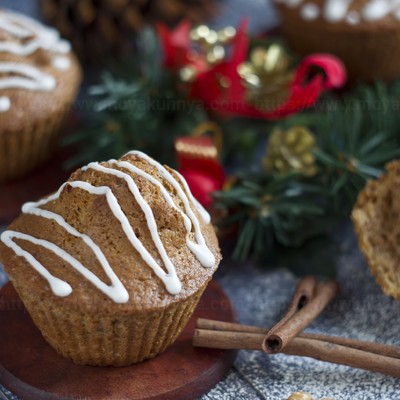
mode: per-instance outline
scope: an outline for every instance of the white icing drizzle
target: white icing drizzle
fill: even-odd
[[[163,185],[156,179],[147,173],[128,162],[124,161],[118,162],[114,160],[110,160],[109,163],[114,164],[118,166],[129,170],[148,180],[159,188],[164,198],[170,206],[177,210],[180,213],[184,220],[184,224],[187,232],[186,241],[189,248],[195,255],[204,267],[211,267],[215,264],[215,260],[214,256],[207,246],[203,237],[198,220],[190,208],[188,197],[200,212],[201,215],[205,223],[210,223],[210,217],[206,210],[201,206],[191,193],[186,182],[180,174],[176,170],[174,172],[179,178],[185,189],[188,196],[180,189],[180,192],[175,188],[180,185],[164,167],[165,178],[170,182],[174,182],[174,187],[185,206],[187,215],[178,208],[173,201],[172,198]],[[197,243],[193,242],[190,238],[189,235],[192,229],[193,226]],[[129,175],[124,174],[130,179]],[[162,168],[160,164],[156,163]],[[90,163],[88,167],[92,166]]]
[[[115,197],[108,187],[107,195],[111,197],[113,201],[109,203],[111,210],[120,222],[123,229],[128,239],[144,260],[153,270],[156,274],[164,283],[167,289],[171,294],[175,294],[179,293],[181,289],[181,285],[171,261],[166,252],[159,235],[155,219],[152,211],[149,205],[142,196],[134,180],[127,174],[118,170],[105,167],[97,163],[91,163],[82,170],[91,169],[115,176],[119,178],[124,179],[127,184],[130,191],[143,212],[145,216],[150,233],[154,243],[168,272],[167,274],[156,262],[137,237],[127,218],[121,209]]]
[[[57,54],[67,54],[70,50],[70,44],[66,41],[60,38],[59,33],[52,28],[46,27],[30,18],[20,14],[9,11],[2,11],[0,14],[0,29],[12,36],[14,40],[4,41],[0,41],[0,53],[8,53],[24,57],[32,54],[38,50],[42,49],[56,54],[52,61],[54,67],[61,70],[67,70],[70,66],[70,60],[66,57]],[[29,90],[34,91],[50,91],[54,89],[56,85],[56,81],[54,77],[41,71],[36,67],[30,64],[19,62],[0,62],[0,72],[6,72],[11,75],[0,79],[0,89],[7,89],[12,88]],[[11,107],[11,102],[8,97],[9,107],[0,107],[0,112],[6,111]]]
[[[13,249],[16,254],[25,258],[32,266],[39,273],[48,281],[53,292],[60,297],[65,297],[72,293],[72,289],[69,284],[54,276],[35,258],[28,252],[24,250],[12,240],[15,239],[25,240],[34,244],[39,245],[57,254],[62,254],[69,258],[69,255],[52,243],[44,240],[38,239],[23,233],[12,231],[5,231],[1,236],[1,240],[9,247]]]
[[[362,16],[364,20],[369,21],[373,21],[381,19],[385,17],[391,13],[399,8],[400,4],[400,0],[390,0],[392,1],[384,0],[370,0],[362,10]]]
[[[57,56],[52,59],[52,65],[56,68],[64,71],[69,69],[71,64],[70,59],[66,57],[62,56]]]
[[[346,18],[346,22],[351,25],[355,25],[359,23],[361,18],[359,13],[356,11],[350,11],[347,16]]]
[[[6,96],[0,96],[0,112],[3,112],[8,111],[11,105],[10,99]]]
[[[392,14],[396,19],[400,20],[400,0],[369,0],[361,9],[359,13],[356,11],[350,9],[353,0],[325,0],[321,11],[319,5],[315,3],[309,3],[302,6],[300,10],[301,17],[306,20],[312,20],[317,18],[321,14],[326,21],[333,23],[344,21],[351,25],[355,25],[362,21],[376,21],[384,18]],[[274,0],[278,3],[286,4],[288,7],[295,8],[299,6],[303,3],[303,0]]]
[[[184,178],[178,171],[174,170],[174,172],[178,177],[179,178],[181,183],[184,187],[187,194],[189,198],[193,203],[200,214],[203,220],[208,225],[211,221],[211,217],[209,213],[206,210],[193,195],[185,179]]]
[[[0,28],[8,33],[18,39],[28,39],[24,42],[8,41],[0,41],[0,52],[6,52],[22,56],[27,56],[40,49],[65,54],[69,52],[71,48],[70,44],[65,40],[60,38],[59,32],[52,28],[44,26],[27,16],[10,11],[4,12],[0,12]]]
[[[36,68],[30,65],[10,62],[0,62],[0,73],[2,72],[16,74],[20,76],[11,76],[0,79],[0,89],[15,88],[22,88],[32,90],[50,91],[54,89],[56,85],[56,82],[53,76],[43,73]]]
[[[315,4],[311,3],[308,3],[303,6],[301,10],[301,15],[304,19],[308,20],[312,20],[318,18],[320,11],[319,7]]]
[[[109,207],[113,214],[119,222],[127,238],[143,259],[163,282],[167,290],[172,294],[178,294],[181,290],[181,283],[177,276],[175,268],[167,254],[159,235],[157,225],[152,210],[141,194],[135,182],[130,175],[120,170],[104,166],[98,163],[91,163],[81,170],[92,169],[101,173],[110,174],[124,180],[138,205],[144,213],[151,236],[167,272],[162,268],[150,254],[136,235],[111,188],[107,186],[94,186],[87,182],[79,181],[65,182],[55,194],[37,202],[26,203],[22,208],[23,213],[34,215],[54,221],[68,233],[82,240],[93,252],[112,284],[108,286],[76,259],[54,243],[19,232],[7,230],[1,236],[1,240],[19,256],[24,257],[38,273],[42,275],[49,283],[51,290],[58,296],[68,296],[72,291],[71,285],[52,275],[41,263],[13,240],[18,239],[28,241],[49,250],[68,263],[101,291],[117,303],[124,303],[129,300],[129,296],[125,288],[115,273],[98,245],[87,235],[79,231],[69,224],[62,216],[50,211],[42,209],[41,206],[58,199],[63,190],[67,185],[84,190],[93,195],[105,196]],[[190,208],[189,200],[179,184],[167,170],[154,160],[139,152],[132,152],[138,157],[148,160],[150,164],[155,166],[159,172],[176,190],[185,207],[185,213],[179,209],[164,186],[155,178],[139,168],[126,161],[109,160],[109,164],[131,171],[157,186],[167,203],[182,215],[187,232],[186,240],[188,247],[199,260],[204,267],[212,267],[215,263],[215,257],[207,246],[200,230],[199,222],[195,215]],[[196,242],[191,241],[189,235],[193,225]],[[185,190],[190,193],[183,178],[178,174],[179,179],[185,186]]]
[[[351,3],[351,0],[326,0],[324,9],[323,14],[326,20],[330,22],[337,22],[343,20],[346,16],[348,12],[349,7]]]
[[[189,241],[188,246],[192,252],[196,255],[203,266],[208,267],[212,267],[215,263],[215,259],[213,253],[208,248],[205,243],[203,236],[201,235],[201,231],[198,219],[193,212],[190,206],[189,200],[186,193],[190,193],[191,197],[191,193],[186,183],[185,194],[178,182],[170,173],[167,169],[147,155],[139,151],[133,151],[126,153],[129,155],[131,154],[143,159],[155,167],[162,177],[170,183],[176,191],[184,205],[186,213],[192,222],[194,227],[197,244],[193,242]],[[176,171],[175,172],[182,182],[186,182]],[[196,208],[199,207],[198,202],[195,202]]]
[[[182,200],[187,196],[193,203],[200,214],[203,220],[207,225],[211,220],[211,216],[192,194],[188,185],[186,181],[181,174],[177,170],[173,170],[180,180],[180,182],[184,187],[186,194],[182,191],[178,183],[168,171],[168,170],[159,163],[144,153],[136,150],[127,153],[126,155],[134,155],[145,160],[152,165],[156,167],[158,171],[177,191]]]
[[[4,18],[4,11],[1,15],[0,18],[1,28],[6,31],[10,34],[17,38],[22,39],[24,39],[30,36],[30,32],[21,25],[16,25],[12,20],[12,15],[13,13],[8,11],[8,13],[7,13],[9,17]]]
[[[60,279],[53,277],[37,260],[32,264],[33,256],[28,257],[25,256],[27,252],[21,249],[11,238],[23,239],[42,246],[50,250],[63,259],[90,281],[100,290],[114,301],[118,303],[122,303],[128,301],[129,297],[127,291],[113,271],[102,251],[94,242],[90,237],[78,231],[65,221],[63,217],[50,211],[41,209],[40,207],[59,198],[66,185],[85,190],[93,194],[101,195],[105,194],[108,202],[112,204],[113,202],[112,196],[107,191],[109,187],[95,187],[86,182],[74,181],[63,184],[56,193],[40,201],[27,203],[23,205],[22,212],[26,214],[30,214],[49,219],[54,221],[72,235],[82,239],[85,244],[89,246],[102,266],[105,272],[112,282],[111,286],[106,285],[95,275],[77,260],[53,243],[37,239],[32,236],[13,231],[6,231],[1,235],[1,239],[5,244],[14,249],[17,255],[23,255],[31,264],[43,277],[49,281],[50,286],[55,294],[59,296],[65,296],[71,294],[72,288],[68,291],[66,288],[68,284],[60,287]],[[43,273],[44,270],[48,272]]]

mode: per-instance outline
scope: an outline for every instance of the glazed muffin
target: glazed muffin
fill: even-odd
[[[377,180],[368,182],[365,188],[360,193],[352,212],[352,218],[359,242],[359,246],[365,255],[368,264],[378,283],[382,288],[385,294],[400,300],[400,160],[391,162],[387,166],[387,173]]]
[[[292,49],[303,55],[319,52],[331,53],[339,57],[347,67],[349,79],[353,81],[358,79],[371,80],[378,78],[392,80],[400,75],[400,9],[398,3],[388,0],[275,0],[281,19],[281,28],[283,33]]]
[[[68,113],[77,93],[81,78],[81,72],[75,56],[71,53],[69,43],[61,39],[55,30],[44,26],[28,17],[14,12],[0,9],[0,182],[23,176],[50,156],[56,144],[61,124]]]
[[[21,215],[1,235],[0,258],[10,279],[35,323],[49,343],[60,353],[79,364],[123,366],[138,362],[162,352],[175,340],[186,324],[221,259],[218,243],[208,214],[193,197],[185,181],[179,173],[161,165],[143,153],[133,151],[119,159],[101,163],[92,163],[74,172],[66,183],[54,194],[37,202],[24,204]]]

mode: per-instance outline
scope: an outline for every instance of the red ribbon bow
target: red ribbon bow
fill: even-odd
[[[247,33],[247,21],[242,21],[232,44],[232,52],[230,57],[213,66],[208,65],[203,54],[193,52],[190,47],[190,33],[191,25],[187,22],[182,22],[173,30],[169,30],[165,25],[159,25],[158,30],[164,52],[164,63],[166,67],[176,70],[189,65],[197,70],[197,76],[191,87],[190,97],[202,100],[208,109],[226,114],[256,118],[277,119],[300,111],[313,105],[324,91],[341,87],[346,83],[346,71],[342,62],[335,56],[328,54],[313,54],[306,57],[300,62],[295,71],[294,77],[291,83],[289,96],[284,102],[271,111],[262,111],[245,100],[245,88],[237,71],[238,66],[246,60],[249,47],[249,39]],[[221,88],[219,81],[223,76],[230,84],[225,88]],[[321,71],[310,77],[310,73],[316,66]]]

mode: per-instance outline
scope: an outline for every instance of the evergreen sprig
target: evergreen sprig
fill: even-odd
[[[83,114],[82,129],[64,139],[63,145],[75,145],[80,149],[67,161],[67,167],[79,165],[95,160],[102,160],[113,157],[118,157],[125,152],[132,149],[143,150],[160,161],[173,165],[175,161],[173,147],[174,139],[178,136],[188,134],[200,123],[207,119],[205,111],[200,104],[189,100],[182,94],[176,90],[175,81],[171,73],[162,66],[158,38],[153,30],[145,30],[139,42],[140,53],[136,62],[129,60],[119,65],[111,67],[101,75],[100,83],[88,88],[88,98],[92,107]]]
[[[313,236],[315,227],[309,223],[323,216],[327,195],[320,186],[308,182],[301,176],[297,174],[290,174],[283,177],[259,172],[242,174],[231,190],[215,193],[216,205],[232,210],[228,216],[219,222],[222,227],[238,224],[238,240],[232,257],[244,261],[251,253],[260,254],[265,250],[274,246],[277,242],[289,246],[302,244],[307,238]]]
[[[381,83],[377,83],[372,87],[365,85],[360,86],[351,94],[343,97],[340,101],[327,103],[327,108],[324,112],[323,117],[311,128],[316,132],[318,143],[318,148],[314,153],[322,169],[326,186],[331,188],[332,195],[336,198],[345,198],[348,212],[354,202],[358,193],[364,186],[368,179],[378,178],[381,174],[385,163],[400,156],[400,141],[396,130],[400,123],[400,116],[398,111],[400,106],[400,91],[396,84],[391,90]]]
[[[400,136],[397,131],[400,124],[400,85],[396,83],[389,88],[378,82],[373,86],[361,85],[352,92],[339,99],[329,98],[322,99],[313,110],[289,118],[279,124],[281,128],[286,129],[296,125],[304,125],[314,132],[318,144],[314,152],[317,163],[317,174],[311,177],[292,174],[281,177],[262,170],[255,174],[250,171],[241,171],[240,177],[231,189],[216,194],[216,205],[228,211],[228,216],[221,219],[220,225],[225,226],[237,225],[238,231],[236,246],[233,254],[235,258],[242,260],[252,256],[260,259],[277,244],[285,246],[301,246],[308,238],[327,232],[342,216],[348,216],[359,191],[363,188],[367,180],[379,177],[383,171],[385,163],[400,156]]]

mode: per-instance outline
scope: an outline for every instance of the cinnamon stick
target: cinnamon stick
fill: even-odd
[[[283,351],[286,354],[309,357],[328,362],[345,365],[353,367],[381,373],[397,377],[400,377],[400,359],[376,354],[336,344],[313,339],[302,338],[298,337],[287,344]]]
[[[271,334],[287,323],[293,316],[311,300],[314,295],[317,285],[317,280],[315,276],[310,275],[303,278],[298,284],[293,295],[290,303],[286,312],[279,322],[274,325],[269,331],[270,335]]]
[[[234,349],[238,350],[242,349],[251,350],[262,350],[262,342],[264,338],[264,334],[260,334],[247,332],[240,332],[218,331],[202,329],[195,329],[193,339],[193,346],[198,347],[203,347],[221,349]]]
[[[300,281],[293,296],[289,307],[283,318],[274,326],[270,329],[232,323],[198,318],[197,328],[194,333],[193,346],[226,349],[238,349],[261,350],[271,354],[279,352],[286,354],[311,357],[317,359],[400,377],[400,346],[396,346],[339,337],[307,333],[300,333],[309,323],[317,317],[338,292],[338,283],[333,280],[317,283],[316,278],[309,276]]]
[[[355,339],[311,333],[301,333],[297,336],[302,338],[318,340],[352,348],[393,358],[400,358],[400,346],[390,345],[368,341],[363,341]],[[199,330],[222,331],[255,333],[256,334],[264,335],[268,332],[267,328],[239,324],[213,320],[198,318],[197,323],[197,327]],[[250,339],[255,343],[261,336],[254,338]],[[256,345],[254,345],[255,349],[259,350]],[[208,338],[205,339],[208,344]],[[203,341],[203,337],[199,340]],[[201,331],[201,336],[204,336]]]
[[[306,333],[302,333],[297,336],[302,338],[318,340],[352,348],[372,353],[389,357],[396,358],[400,359],[400,346],[383,344],[369,341],[363,341],[354,339],[335,336],[330,336],[319,334]]]
[[[310,323],[321,313],[326,306],[334,297],[338,291],[338,283],[334,280],[328,280],[317,283],[315,290],[315,294],[306,302],[306,304],[302,307],[289,318],[283,321],[282,320],[268,332],[263,342],[263,347],[264,351],[270,354],[281,352],[288,343],[294,338]]]
[[[215,320],[206,319],[202,318],[198,318],[195,326],[199,329],[217,331],[243,332],[252,333],[259,333],[265,335],[268,331],[268,329],[260,327],[240,324]]]
[[[378,354],[317,339],[313,339],[306,337],[296,337],[283,348],[282,353],[292,355],[309,357],[320,360],[349,366],[394,376],[400,377],[400,359]],[[198,347],[203,347],[223,349],[236,349],[263,350],[264,333],[222,331],[218,331],[203,329],[196,329],[194,333],[193,344]]]

